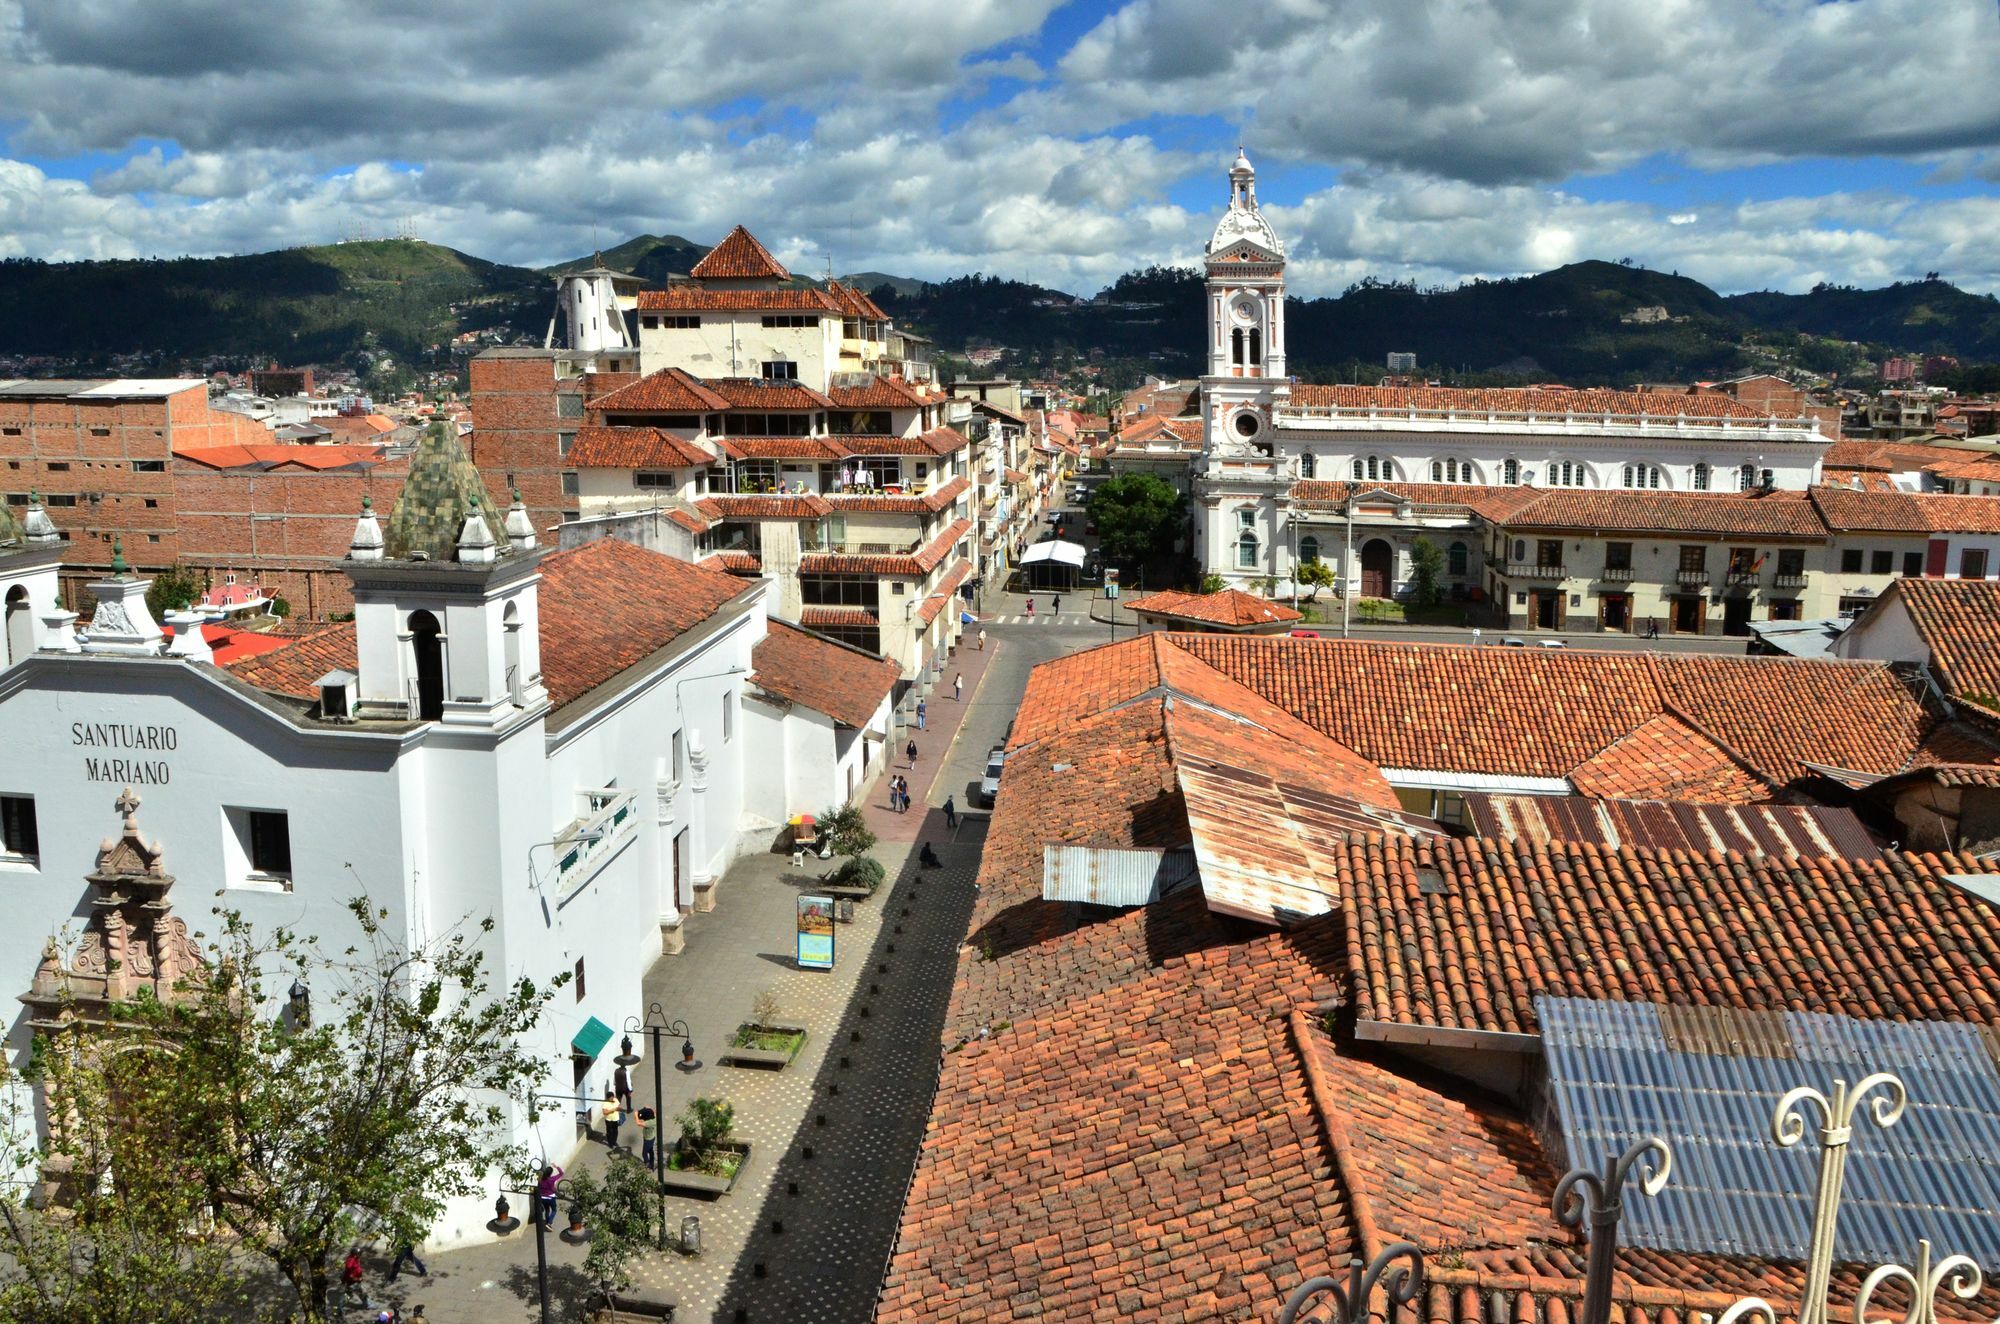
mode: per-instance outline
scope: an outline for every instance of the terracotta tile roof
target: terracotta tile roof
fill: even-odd
[[[1822,457],[1822,467],[1889,472],[1921,470],[1939,459],[1955,454],[1963,454],[1928,445],[1865,439],[1843,439],[1831,445]]]
[[[1812,805],[1746,804],[1702,804],[1654,799],[1603,799],[1578,796],[1466,794],[1464,798],[1467,827],[1471,835],[1529,844],[1595,845],[1606,850],[1627,847],[1756,855],[1880,859],[1882,848],[1851,809]]]
[[[237,444],[197,447],[174,447],[174,458],[214,469],[225,469],[255,466],[265,469],[294,468],[317,471],[391,463],[382,445],[365,443],[275,444]]]
[[[900,667],[894,661],[824,637],[781,621],[771,620],[766,638],[754,647],[752,681],[769,692],[822,713],[851,728],[865,729],[901,677]]]
[[[799,558],[799,573],[855,573],[872,575],[918,577],[927,574],[941,562],[971,528],[970,520],[961,518],[953,521],[914,553],[885,555],[836,552],[806,553]]]
[[[696,279],[718,278],[737,279],[752,279],[761,278],[787,280],[791,275],[746,228],[739,224],[732,229],[727,236],[690,269],[690,276]]]
[[[840,281],[828,280],[825,287],[840,304],[843,315],[874,321],[889,321],[888,314],[865,293],[855,286]]]
[[[2000,481],[2000,455],[1983,454],[1936,462],[1925,466],[1926,471],[1941,477],[1962,480]]]
[[[858,456],[877,455],[915,455],[928,456],[948,453],[966,444],[964,437],[948,428],[939,428],[911,436],[883,434],[841,434],[834,439],[847,454]]]
[[[927,626],[939,616],[954,599],[957,590],[971,575],[971,564],[961,558],[940,580],[937,586],[916,609],[915,616],[923,624]]]
[[[2000,582],[1976,580],[1902,579],[1894,582],[1890,590],[1904,605],[1919,636],[1930,649],[1930,667],[1949,694],[2000,709]]]
[[[1362,497],[1361,508],[1374,504],[1364,499],[1375,493],[1406,499],[1415,507],[1433,509],[1463,507],[1496,523],[1542,498],[1543,490],[1521,486],[1496,486],[1304,480],[1292,485],[1291,500],[1305,506],[1341,507],[1352,496]]]
[[[670,367],[598,396],[587,403],[592,413],[619,412],[655,412],[698,413],[723,410],[729,407],[728,399],[682,368]]]
[[[761,573],[761,557],[756,553],[732,550],[714,553],[700,561],[703,566],[713,566],[732,574],[753,576]]]
[[[970,488],[970,480],[961,475],[920,495],[865,494],[850,492],[826,494],[825,498],[835,510],[887,513],[928,513],[945,509]]]
[[[916,409],[939,398],[920,392],[909,383],[897,376],[874,376],[865,386],[833,386],[826,392],[836,407],[851,409],[877,408],[896,409]]]
[[[1737,494],[1669,493],[1653,491],[1581,491],[1564,489],[1547,491],[1503,520],[1510,529],[1574,529],[1702,533],[1823,539],[1827,530],[1804,492],[1776,491],[1764,495]]]
[[[822,606],[805,606],[800,613],[800,624],[809,629],[821,630],[838,627],[877,626],[881,620],[876,612],[862,607]]]
[[[695,281],[674,282],[665,289],[641,290],[636,298],[639,311],[687,312],[714,311],[809,312],[839,314],[839,304],[824,291],[812,286],[800,286],[754,289],[718,288]]]
[[[1373,408],[1385,411],[1457,411],[1470,414],[1499,413],[1535,413],[1541,415],[1640,415],[1673,418],[1679,416],[1710,418],[1758,419],[1770,416],[1727,395],[1697,395],[1588,389],[1398,387],[1302,384],[1291,387],[1291,403],[1303,407],[1361,409]]]
[[[738,494],[734,495],[708,495],[696,499],[695,506],[710,519],[793,519],[816,518],[828,514],[833,509],[827,501],[813,494]]]
[[[1554,845],[1485,839],[1353,840],[1335,847],[1359,1014],[1364,1020],[1537,1034],[1537,994],[1690,1005],[1821,1011],[1872,1019],[1946,1019],[2000,1025],[2000,931],[1990,904],[1943,880],[1946,874],[1981,871],[1968,856],[1890,855],[1881,860],[1803,859]]]
[[[714,465],[718,459],[699,445],[659,427],[620,426],[580,426],[564,463],[575,468],[666,469]]]
[[[711,521],[694,511],[676,506],[665,509],[665,513],[668,518],[691,532],[698,534],[706,532],[713,526]]]
[[[1205,425],[1202,419],[1175,419],[1156,416],[1145,418],[1118,433],[1114,449],[1129,449],[1142,451],[1150,444],[1171,443],[1173,449],[1198,451],[1204,436]]]
[[[1021,470],[1003,467],[1003,476],[1008,483],[1018,485],[1028,481],[1028,475]]]
[[[300,698],[316,699],[315,681],[332,670],[355,670],[357,655],[355,627],[352,621],[336,624],[293,639],[280,648],[240,658],[227,664],[230,674],[257,688]]]
[[[827,409],[834,405],[828,396],[809,386],[796,381],[756,378],[712,378],[704,383],[710,390],[726,399],[731,409],[754,412],[774,410],[786,411]]]
[[[1302,1275],[1342,1263],[1351,1249],[1342,1197],[1290,1024],[1277,1012],[1330,993],[1335,951],[1325,921],[1237,944],[1155,956],[1144,911],[1095,926],[1147,958],[1114,988],[1077,995],[945,1057],[934,1111],[877,1308],[878,1322],[1017,1318],[1028,1312],[1045,1319],[1145,1318],[1207,1320],[1265,1318]]]
[[[756,437],[744,436],[717,437],[714,442],[727,458],[743,458],[832,460],[846,457],[848,453],[842,445],[834,439],[826,437],[796,436]]]
[[[1815,775],[1809,764],[1827,764],[1881,775],[1902,768],[1937,721],[1886,664],[1807,659],[1467,648],[1439,645],[1194,634],[1169,636],[1177,650],[1214,665],[1383,767],[1561,777],[1656,716],[1669,712],[1743,760],[1751,770],[1780,784]]]
[[[1843,487],[1813,487],[1811,497],[1828,526],[1836,531],[1893,532],[1920,534],[1953,532],[1976,533],[2000,533],[2000,497],[1854,490]]]
[[[1769,799],[1775,789],[1725,748],[1677,717],[1663,714],[1645,721],[1566,773],[1577,793],[1593,797],[1721,803],[1747,803]]]
[[[1289,606],[1236,589],[1225,589],[1206,594],[1172,590],[1152,594],[1129,602],[1126,609],[1138,614],[1160,616],[1182,621],[1191,621],[1237,629],[1302,619],[1302,614]]]

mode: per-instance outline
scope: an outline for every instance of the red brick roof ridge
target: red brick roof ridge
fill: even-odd
[[[789,279],[790,274],[745,226],[738,224],[690,270],[690,277],[697,279],[711,278],[748,279],[756,278]]]
[[[1288,1018],[1297,1054],[1307,1082],[1313,1108],[1325,1135],[1339,1183],[1348,1195],[1347,1212],[1355,1227],[1361,1243],[1360,1256],[1364,1261],[1373,1259],[1386,1243],[1366,1202],[1356,1197],[1362,1185],[1349,1154],[1352,1142],[1334,1100],[1336,1096],[1314,1049],[1312,1038],[1317,1032],[1305,1008],[1293,1007]]]
[[[1659,698],[1662,711],[1670,714],[1713,744],[1749,775],[1775,791],[1779,784],[1750,760],[1746,755],[1721,736],[1694,714],[1675,701],[1659,669],[1659,658],[1654,652],[1647,650],[1642,654]]]

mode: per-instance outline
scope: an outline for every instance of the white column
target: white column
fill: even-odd
[[[704,896],[715,880],[710,869],[711,859],[707,828],[708,805],[707,801],[709,756],[698,732],[690,727],[688,734],[688,752],[692,800],[689,818],[689,871],[691,887],[697,892],[693,899],[693,909],[712,908],[712,901],[704,902]]]

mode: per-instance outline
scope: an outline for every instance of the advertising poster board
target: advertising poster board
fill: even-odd
[[[832,898],[808,895],[797,898],[796,962],[801,969],[834,969],[835,955],[834,922],[834,903]]]

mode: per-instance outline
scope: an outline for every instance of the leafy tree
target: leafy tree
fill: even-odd
[[[1142,561],[1169,548],[1185,518],[1185,497],[1170,484],[1150,474],[1130,473],[1115,477],[1097,487],[1090,498],[1088,510],[1099,531],[1100,546],[1107,559],[1128,562]]]
[[[629,1157],[613,1157],[601,1176],[585,1170],[566,1177],[562,1186],[567,1200],[591,1232],[583,1265],[584,1273],[607,1294],[630,1286],[630,1261],[653,1248],[657,1235],[655,1222],[658,1205],[656,1182],[650,1171]]]
[[[679,1147],[686,1161],[705,1170],[714,1170],[721,1162],[719,1150],[733,1138],[734,1106],[723,1100],[697,1096],[677,1118],[680,1128]]]
[[[419,947],[406,947],[384,929],[386,914],[359,897],[348,904],[360,929],[358,942],[335,955],[284,927],[259,938],[237,912],[218,909],[223,933],[207,950],[209,977],[169,1003],[146,997],[115,1007],[111,1024],[88,1034],[38,1040],[35,1075],[66,1115],[80,1119],[24,1158],[35,1166],[111,1177],[98,1193],[97,1227],[136,1228],[167,1265],[204,1262],[189,1202],[235,1240],[238,1252],[267,1260],[291,1287],[293,1316],[320,1319],[343,1250],[366,1234],[397,1242],[421,1240],[453,1196],[475,1194],[492,1165],[519,1166],[522,1154],[495,1144],[506,1099],[540,1078],[544,1063],[518,1046],[568,976],[559,974],[545,990],[526,979],[494,990],[481,943],[492,922],[461,927]],[[265,979],[305,983],[313,1014],[276,1013]],[[10,1228],[28,1217],[15,1208]]]
[[[1295,575],[1296,582],[1310,590],[1307,596],[1307,601],[1316,601],[1319,591],[1332,586],[1337,581],[1332,567],[1322,560],[1316,558],[1298,565]]]
[[[1218,574],[1212,572],[1204,575],[1200,581],[1199,590],[1202,594],[1210,594],[1222,591],[1227,586],[1225,580]]]
[[[177,563],[155,574],[145,594],[147,608],[157,622],[167,611],[186,608],[201,597],[209,587],[209,579],[206,573],[180,563]]]
[[[1442,599],[1442,581],[1445,565],[1444,553],[1438,545],[1425,537],[1419,535],[1411,544],[1411,597],[1415,605],[1426,607],[1437,605]]]
[[[828,835],[832,849],[837,854],[852,857],[862,856],[877,844],[877,836],[867,824],[864,812],[858,805],[852,803],[823,812],[818,823]]]

